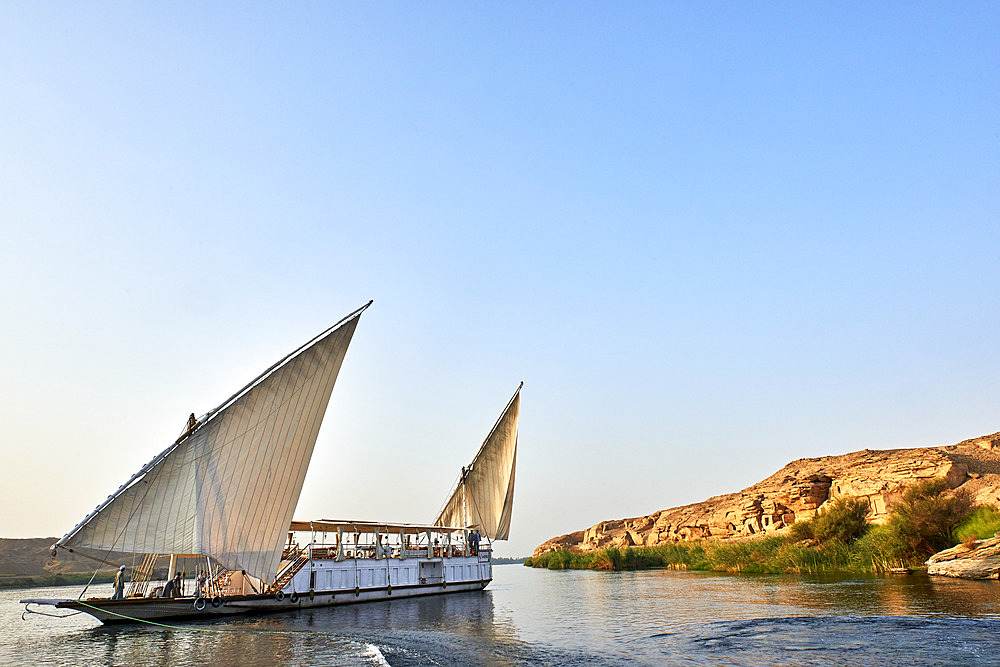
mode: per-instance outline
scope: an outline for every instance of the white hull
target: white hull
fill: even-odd
[[[282,590],[275,594],[236,595],[212,598],[135,598],[119,600],[96,598],[81,600],[25,599],[21,603],[53,605],[57,608],[86,612],[105,624],[186,619],[213,619],[240,614],[266,613],[431,595],[483,590],[492,580],[490,556],[487,551],[482,557],[475,556],[444,558],[387,558],[379,559],[363,558],[340,561],[325,559],[311,560],[301,568]],[[420,574],[443,573],[436,581],[421,581]],[[334,588],[323,587],[327,582],[337,582]],[[317,588],[310,588],[309,583],[320,583]],[[414,583],[392,583],[394,578],[397,582],[410,581]],[[446,580],[451,573],[453,580]]]
[[[106,624],[184,619],[189,620],[206,620],[242,614],[267,613],[423,596],[483,590],[490,581],[401,587],[363,590],[356,596],[354,592],[336,591],[317,591],[311,600],[308,594],[292,601],[290,595],[279,601],[273,596],[245,596],[225,599],[217,608],[208,602],[201,611],[195,608],[195,598],[122,600],[96,599],[82,601],[72,600],[21,600],[25,603],[55,603],[56,608],[82,611],[91,615]]]

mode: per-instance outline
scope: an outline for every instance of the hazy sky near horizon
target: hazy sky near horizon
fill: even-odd
[[[429,522],[515,388],[524,379],[514,517],[502,555],[523,555],[551,536],[744,488],[794,459],[863,449],[945,444],[1000,430],[1000,5],[990,3],[305,3],[20,3],[0,8],[0,537],[60,536],[179,434],[188,414],[211,409],[277,359],[370,298],[330,404],[296,515]]]

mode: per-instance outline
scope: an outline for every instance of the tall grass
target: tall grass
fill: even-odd
[[[526,566],[556,569],[629,570],[655,568],[665,568],[683,570],[706,570],[750,574],[798,573],[819,573],[849,570],[864,571],[878,571],[863,567],[855,567],[854,563],[863,564],[865,559],[853,559],[847,545],[839,544],[811,547],[796,543],[786,537],[773,536],[750,540],[681,542],[652,547],[607,548],[591,552],[576,552],[563,549],[535,556],[525,561]]]
[[[1000,528],[1000,513],[993,505],[976,508],[970,516],[955,529],[955,537],[960,541],[992,538]]]

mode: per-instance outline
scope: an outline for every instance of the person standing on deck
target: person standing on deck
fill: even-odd
[[[124,589],[126,573],[125,574],[126,568],[123,564],[114,576],[114,594],[112,599],[124,599]]]
[[[204,570],[199,571],[198,575],[195,581],[195,592],[194,594],[196,598],[203,596],[205,591],[205,586],[207,579]]]
[[[178,572],[164,587],[161,596],[165,598],[177,598],[181,596],[180,586],[181,588],[181,576]]]

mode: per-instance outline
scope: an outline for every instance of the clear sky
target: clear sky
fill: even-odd
[[[331,401],[296,516],[430,521],[517,385],[524,379],[513,533],[499,553],[520,556],[555,535],[744,488],[794,459],[872,448],[946,444],[1000,429],[1000,5],[994,3],[211,3],[9,2],[0,13],[0,536],[60,536],[180,433],[188,414],[214,407],[282,355],[371,298]]]

